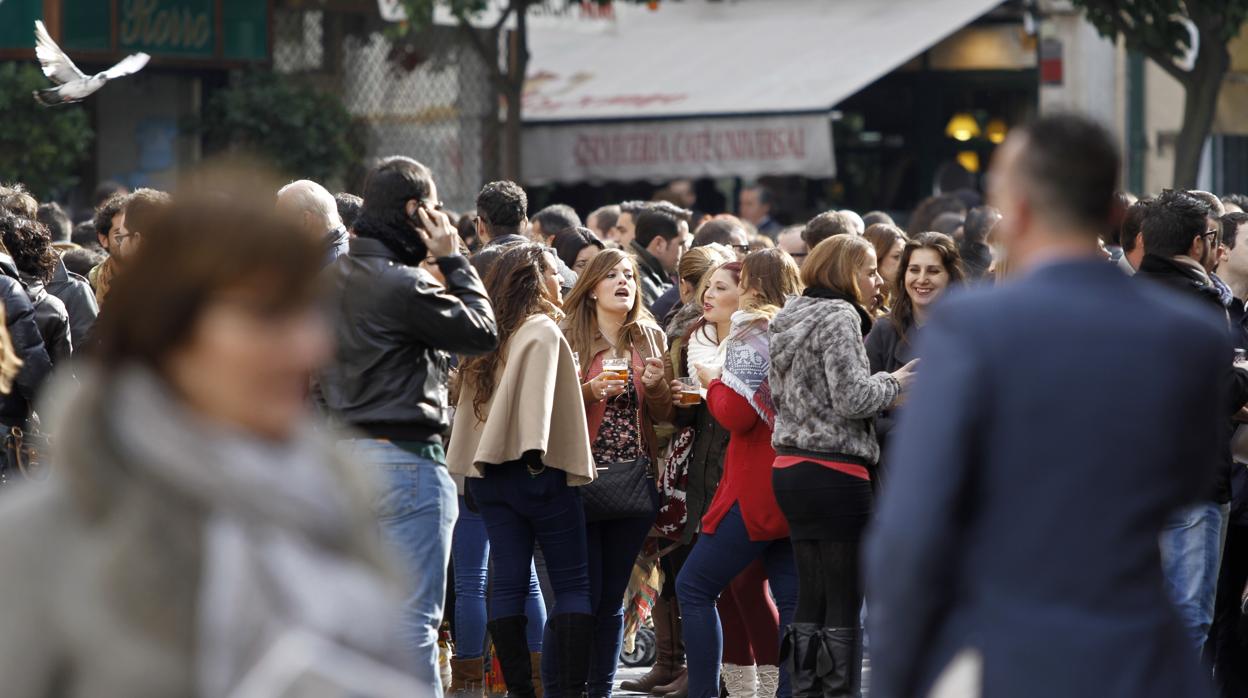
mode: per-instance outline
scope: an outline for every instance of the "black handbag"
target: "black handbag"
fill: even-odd
[[[658,509],[658,492],[648,456],[644,455],[645,446],[640,418],[640,410],[636,409],[636,426],[639,450],[644,453],[632,461],[604,464],[596,467],[596,477],[594,481],[579,488],[587,522],[640,517],[654,517]]]
[[[596,479],[590,484],[579,487],[587,522],[639,517],[654,516],[658,505],[658,494],[655,481],[650,471],[649,457],[642,456],[634,461],[608,464],[598,467]]]
[[[38,480],[45,479],[48,473],[44,465],[49,438],[42,432],[36,428],[26,432],[19,426],[11,426],[3,437],[3,457],[0,461],[0,486],[21,480]]]

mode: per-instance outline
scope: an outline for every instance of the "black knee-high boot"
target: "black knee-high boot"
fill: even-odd
[[[823,698],[858,698],[861,694],[861,634],[857,627],[839,627],[837,628],[823,628],[821,632],[825,663],[820,672],[823,686]]]
[[[532,667],[526,632],[527,616],[520,615],[501,618],[489,621],[487,625],[503,675],[507,688],[509,698],[536,698],[535,689],[532,682]]]
[[[554,678],[563,698],[585,698],[587,690],[587,679],[591,662],[591,652],[593,644],[595,620],[594,616],[587,614],[561,614],[547,619],[554,636],[556,645],[553,649],[559,658],[557,674]],[[550,652],[553,648],[544,648],[544,652]]]
[[[789,673],[791,690],[793,698],[823,698],[822,680],[817,668],[821,627],[814,623],[794,623],[786,628],[782,638],[780,654],[781,666]]]

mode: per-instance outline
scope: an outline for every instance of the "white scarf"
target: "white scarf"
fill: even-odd
[[[725,350],[724,343],[719,341],[717,329],[714,324],[708,324],[694,331],[688,342],[687,357],[687,369],[691,384],[698,388],[699,393],[705,398],[707,386],[701,384],[696,366],[700,364],[709,368],[722,368],[725,358]]]

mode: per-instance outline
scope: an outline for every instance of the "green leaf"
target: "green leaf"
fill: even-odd
[[[293,178],[308,178],[324,183],[345,178],[350,168],[362,157],[361,139],[351,137],[359,129],[338,96],[299,83],[290,78],[268,72],[247,73],[232,87],[213,93],[204,105],[202,118],[185,124],[190,132],[202,135],[206,149],[210,151],[247,151],[271,162],[277,169]]]
[[[34,64],[10,62],[0,64],[0,182],[21,182],[39,199],[59,198],[78,182],[76,172],[89,155],[95,136],[84,108],[80,105],[45,107],[38,104],[31,95],[34,90],[48,88],[47,80]]]

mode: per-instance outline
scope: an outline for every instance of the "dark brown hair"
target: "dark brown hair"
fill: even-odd
[[[913,237],[904,247],[896,280],[892,288],[894,302],[889,316],[901,341],[907,343],[907,334],[914,326],[914,313],[913,304],[905,288],[906,271],[914,252],[923,249],[929,249],[937,252],[948,275],[950,287],[963,283],[965,279],[960,253],[954,240],[945,234],[934,232],[926,232]]]
[[[487,418],[482,409],[492,397],[497,384],[496,373],[506,353],[511,336],[528,318],[543,313],[558,322],[563,316],[545,290],[544,278],[551,270],[547,249],[535,243],[520,243],[507,246],[505,251],[491,267],[485,281],[485,286],[492,303],[499,336],[498,349],[484,355],[469,357],[462,361],[459,372],[460,385],[470,386],[474,390],[473,411],[478,420],[483,421]]]
[[[124,210],[128,195],[123,193],[115,193],[96,208],[93,217],[93,224],[97,238],[107,240],[113,219]]]
[[[0,210],[0,241],[7,252],[11,255],[18,270],[23,274],[28,275],[46,283],[51,281],[56,269],[59,258],[51,243],[50,235],[46,226],[34,220]]]
[[[106,311],[101,314],[96,329],[95,359],[108,372],[130,363],[139,363],[162,373],[168,355],[189,340],[204,310],[226,293],[240,293],[257,312],[277,315],[297,309],[313,301],[323,255],[319,241],[275,210],[270,197],[260,195],[277,187],[257,184],[255,175],[238,175],[231,179],[218,175],[197,183],[187,196],[162,207],[144,225],[143,240],[135,256],[113,282]]]

